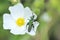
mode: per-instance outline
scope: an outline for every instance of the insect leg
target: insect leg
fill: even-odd
[[[34,28],[34,24],[33,27],[33,31],[35,32]]]

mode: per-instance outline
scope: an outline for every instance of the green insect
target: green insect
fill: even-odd
[[[29,33],[33,27],[34,30],[34,27],[33,22],[35,21],[34,18],[34,14],[31,18],[31,20],[28,20],[30,21],[26,24],[29,25],[28,30]]]

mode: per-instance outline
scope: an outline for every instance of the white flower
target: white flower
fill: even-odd
[[[45,22],[50,22],[51,21],[51,17],[45,12],[41,17]]]
[[[3,16],[3,28],[6,29],[10,29],[10,32],[13,34],[17,35],[21,34],[22,35],[26,33],[30,34],[31,35],[35,35],[37,27],[38,27],[39,23],[37,22],[33,22],[34,26],[34,30],[31,29],[31,32],[26,31],[29,30],[25,28],[28,28],[26,26],[29,21],[31,18],[30,17],[32,16],[32,12],[29,7],[24,8],[22,4],[20,3],[17,4],[13,6],[11,6],[10,5],[9,10],[11,14],[9,14],[5,13]],[[36,14],[33,13],[33,15],[35,15],[34,19],[38,18],[37,17]]]

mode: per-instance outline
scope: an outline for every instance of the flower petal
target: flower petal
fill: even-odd
[[[34,31],[36,31],[39,24],[39,22],[35,21],[34,23],[33,21],[34,27]]]
[[[25,18],[30,19],[31,15],[32,17],[32,12],[30,8],[28,7],[26,7],[25,10]]]
[[[37,21],[36,22],[33,22],[34,28],[32,28],[30,32],[28,32],[28,27],[26,31],[29,34],[33,36],[36,34],[36,30],[37,30],[38,25],[40,24]],[[28,26],[29,27],[29,26]]]
[[[13,20],[11,16],[9,15],[11,14],[4,14],[3,17],[3,28],[6,29],[11,29],[12,23],[13,25]]]
[[[26,31],[26,26],[18,28],[20,27],[16,26],[16,27],[14,26],[13,30],[12,28],[10,32],[13,34],[17,35],[21,34],[21,35],[26,33],[25,29]]]
[[[17,19],[17,18],[25,16],[24,15],[24,8],[22,4],[20,3],[17,4],[13,6],[10,6],[9,9],[11,13],[11,14],[13,17],[13,18]]]

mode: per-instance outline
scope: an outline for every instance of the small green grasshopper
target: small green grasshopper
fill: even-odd
[[[31,18],[31,20],[28,20],[30,21],[26,24],[29,25],[28,30],[29,33],[33,27],[34,30],[34,27],[33,22],[35,21],[34,18],[34,14]]]

